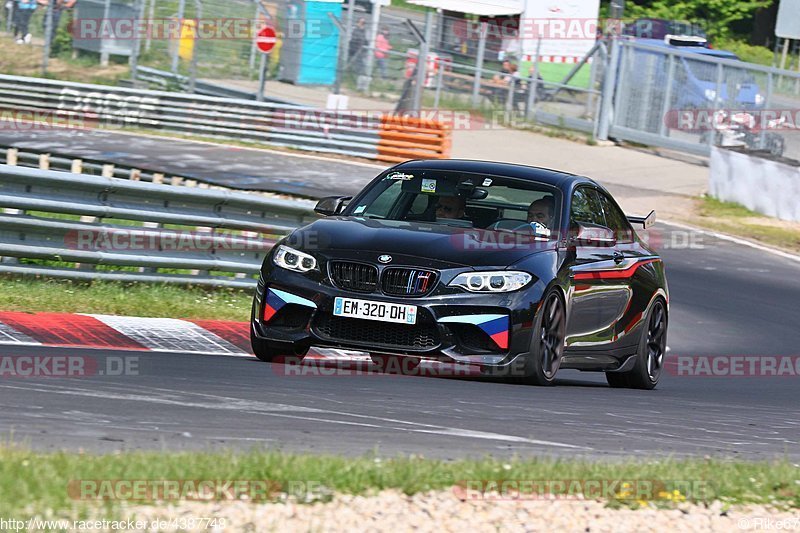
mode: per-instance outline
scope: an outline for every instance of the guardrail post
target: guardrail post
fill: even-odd
[[[74,159],[71,164],[71,167],[70,172],[74,174],[82,174],[83,168],[83,163],[81,159]]]
[[[163,228],[163,224],[154,222],[148,222],[146,221],[142,223],[142,228],[155,229],[159,229]],[[156,274],[158,269],[155,267],[139,267],[138,272],[143,273]],[[155,174],[154,177],[155,180]]]
[[[140,181],[141,177],[141,170],[137,169],[131,169],[129,179],[132,181]]]
[[[107,178],[113,178],[114,176],[114,165],[112,164],[104,164],[102,167],[101,176]]]
[[[8,148],[6,158],[6,164],[12,166],[16,166],[18,163],[18,148]],[[22,214],[23,212],[17,209],[6,208],[1,211],[7,214]],[[16,262],[16,258],[2,258],[2,262]]]
[[[163,184],[164,179],[164,175],[161,173],[154,173],[152,177],[152,183],[157,184]]]
[[[42,153],[44,154],[40,154],[39,159],[39,168],[42,170],[49,170],[50,166],[50,162],[49,160],[50,154]]]

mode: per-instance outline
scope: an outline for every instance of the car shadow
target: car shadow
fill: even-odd
[[[270,363],[273,373],[286,377],[351,377],[366,376],[443,379],[530,387],[519,378],[490,376],[484,375],[476,365],[459,365],[440,363],[433,365],[390,364],[380,365],[368,359],[358,359],[313,358],[294,356],[288,356],[283,358],[279,358]],[[567,378],[556,378],[554,386],[584,387],[593,388],[609,388],[606,383]]]

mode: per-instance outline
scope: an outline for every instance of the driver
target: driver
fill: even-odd
[[[464,198],[460,196],[443,196],[438,198],[438,201],[436,207],[436,218],[459,219],[464,218],[466,202]]]
[[[555,203],[553,196],[547,196],[531,203],[528,209],[527,218],[527,223],[538,222],[548,229],[552,229]]]

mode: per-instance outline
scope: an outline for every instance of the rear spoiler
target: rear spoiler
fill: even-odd
[[[628,221],[634,224],[641,224],[644,229],[648,229],[650,227],[655,223],[656,219],[656,211],[652,210],[646,217],[634,216],[626,216]]]

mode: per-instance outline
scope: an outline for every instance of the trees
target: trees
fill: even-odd
[[[636,3],[627,3],[625,13],[625,19],[632,19],[642,17],[658,18],[696,22],[702,24],[710,37],[716,39],[732,37],[732,25],[737,22],[752,18],[756,10],[773,4],[775,0],[680,0],[676,1],[666,0],[641,0]]]

